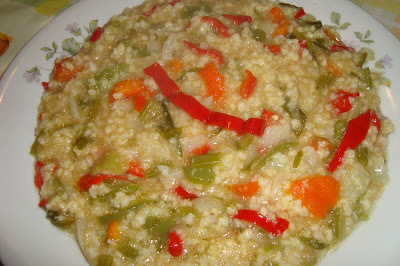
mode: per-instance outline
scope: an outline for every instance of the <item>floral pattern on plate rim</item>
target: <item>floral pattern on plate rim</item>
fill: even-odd
[[[77,23],[69,24],[63,29],[75,36],[64,39],[61,45],[61,51],[58,51],[59,47],[55,42],[52,42],[51,46],[41,48],[40,50],[46,52],[45,57],[47,61],[57,55],[61,58],[66,58],[75,55],[79,50],[87,38],[92,35],[93,32],[97,27],[98,20],[92,20],[88,27],[84,26],[86,32],[86,36],[83,35],[81,29]],[[373,50],[367,47],[361,47],[362,44],[370,44],[375,42],[370,39],[371,35],[371,31],[368,29],[364,34],[360,32],[354,32],[356,39],[348,41],[344,40],[343,42],[348,46],[353,48],[357,51],[365,52],[368,54],[367,61],[371,61],[375,60],[375,54]],[[44,70],[50,73],[53,70],[44,68],[39,66],[35,66],[25,72],[23,75],[25,82],[30,83],[34,81],[39,82],[42,80],[38,77],[42,75],[40,70]],[[333,11],[331,13],[330,19],[334,27],[338,30],[347,30],[352,24],[348,22],[341,23],[341,14]],[[380,59],[376,61],[374,65],[376,69],[392,68],[392,58],[386,54]],[[391,84],[390,80],[382,76],[382,73],[379,73],[380,77],[380,83],[386,86],[390,86]],[[82,38],[81,42],[77,41],[76,38]]]

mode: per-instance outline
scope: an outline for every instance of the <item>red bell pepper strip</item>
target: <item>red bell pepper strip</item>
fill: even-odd
[[[248,118],[250,119],[246,120],[243,126],[243,133],[245,133],[247,132],[254,135],[258,136],[262,136],[263,132],[264,132],[265,126],[266,123],[264,119],[256,118]]]
[[[217,30],[219,34],[225,37],[229,37],[232,35],[229,33],[229,29],[219,20],[213,17],[207,16],[204,17],[203,16],[201,20],[209,23]]]
[[[38,206],[42,208],[46,206],[45,205],[47,204],[47,201],[44,199],[41,199],[38,205]]]
[[[332,173],[336,170],[338,166],[340,166],[345,153],[347,149],[355,149],[365,138],[369,129],[372,120],[371,113],[374,111],[368,110],[368,111],[353,119],[349,121],[348,127],[338,148],[331,161],[327,166],[327,170]]]
[[[253,75],[251,71],[246,69],[245,71],[246,75],[246,77],[240,87],[240,94],[243,99],[248,99],[254,90],[256,85],[257,81],[256,77]]]
[[[245,122],[244,120],[238,117],[223,113],[211,111],[205,107],[192,96],[182,93],[177,85],[169,77],[165,70],[156,61],[154,64],[144,69],[145,74],[154,79],[163,95],[178,107],[184,110],[189,116],[202,122],[207,125],[212,125],[235,131],[239,134],[242,134],[245,130],[253,132],[258,135],[263,135],[261,130],[257,131],[255,125],[258,123],[254,120],[264,120],[260,118],[254,118],[247,122],[246,128],[244,128]],[[261,124],[261,121],[257,122]]]
[[[301,49],[307,49],[307,40],[303,39],[301,40],[298,41],[298,42],[300,46]]]
[[[176,94],[175,94],[168,98],[174,104],[182,109],[190,116],[194,119],[196,119],[204,123],[207,123],[212,113],[212,111],[211,111],[205,107],[192,96],[180,92]]]
[[[270,233],[276,237],[278,237],[287,229],[289,225],[289,221],[285,219],[278,217],[277,216],[275,220],[270,219],[264,215],[260,214],[253,210],[244,209],[240,209],[237,214],[233,216],[233,218],[249,222],[262,228]]]
[[[331,52],[337,52],[342,50],[346,50],[350,52],[354,52],[354,48],[341,45],[333,44],[331,47]]]
[[[168,249],[169,253],[173,256],[176,257],[181,255],[183,250],[183,242],[179,235],[176,233],[172,231],[169,234]]]
[[[48,91],[49,89],[49,83],[47,82],[43,82],[41,83],[45,91]]]
[[[276,120],[272,117],[275,115],[278,115],[273,112],[268,110],[263,110],[261,117],[265,122],[265,127],[273,125],[279,124],[279,120],[280,119]]]
[[[252,23],[252,18],[250,16],[242,15],[224,14],[222,16],[228,19],[232,20],[235,25],[239,26],[246,22]]]
[[[175,193],[183,199],[192,199],[197,198],[197,195],[196,195],[192,193],[187,192],[183,187],[179,185],[179,186],[175,188]]]
[[[227,129],[232,130],[238,133],[238,134],[242,134],[242,129],[244,124],[244,120],[241,118],[227,114],[218,112],[212,112],[211,117],[210,115],[209,119],[206,124],[212,125]]]
[[[338,90],[336,93],[337,97],[331,100],[332,103],[335,108],[336,115],[337,114],[339,114],[344,113],[348,111],[352,108],[352,106],[349,99],[350,97],[355,98],[359,96],[359,93],[350,93],[342,90]]]
[[[97,27],[93,32],[92,35],[89,40],[92,42],[96,42],[99,39],[103,32],[103,29],[101,27]]]
[[[92,185],[96,185],[102,183],[104,180],[109,179],[128,180],[129,180],[128,177],[119,175],[106,175],[102,174],[95,176],[89,175],[91,174],[87,174],[83,176],[80,179],[77,184],[79,188],[81,191],[85,191],[89,190]]]
[[[215,59],[218,63],[220,65],[224,64],[222,63],[224,62],[222,53],[220,51],[213,49],[205,49],[201,48],[195,44],[184,40],[184,44],[190,49],[194,51],[198,54],[201,55],[205,55],[210,56]]]
[[[376,113],[377,112],[371,111],[373,110],[368,110],[369,114],[370,112],[371,117],[371,121],[372,125],[376,127],[379,134],[381,127],[381,125],[380,120]]]
[[[303,8],[300,8],[297,12],[295,16],[293,17],[297,19],[305,15],[306,15],[306,14]]]
[[[145,179],[145,173],[144,169],[140,167],[139,163],[136,161],[134,160],[130,162],[129,167],[127,171],[127,173],[129,173],[138,177]]]
[[[35,165],[35,172],[34,183],[36,187],[40,190],[43,184],[44,183],[43,178],[41,171],[41,170],[44,165],[44,163],[40,161],[37,161]]]

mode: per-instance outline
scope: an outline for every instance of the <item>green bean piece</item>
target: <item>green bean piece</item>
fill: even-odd
[[[366,83],[368,91],[369,90],[373,89],[373,85],[372,81],[371,74],[369,67],[367,67],[363,69],[364,79]]]
[[[148,218],[147,216],[144,226],[145,230],[146,229],[150,232],[153,237],[153,242],[158,250],[161,250],[164,245],[166,244],[168,236],[168,233],[173,225],[175,224],[175,220],[171,217],[158,218],[150,216]]]
[[[195,167],[191,165],[188,165],[183,168],[185,176],[187,177],[189,181],[199,184],[208,185],[212,184],[215,179],[215,173],[211,167]]]
[[[335,78],[332,72],[329,72],[322,75],[317,79],[316,84],[316,89],[321,90],[319,89],[326,88],[332,83]]]
[[[218,127],[218,128],[215,129],[211,131],[208,135],[208,137],[209,139],[214,137],[221,133],[223,130],[223,129]]]
[[[285,111],[289,114],[290,118],[299,120],[300,122],[300,127],[296,129],[293,129],[294,132],[297,137],[301,134],[305,126],[305,124],[307,117],[303,112],[298,106],[294,107],[290,107],[289,104],[289,100],[287,99],[285,103],[282,107]]]
[[[266,154],[259,160],[254,163],[251,168],[253,169],[251,170],[261,170],[266,164],[268,162],[272,159],[275,154],[280,153],[284,153],[288,151],[294,147],[297,146],[297,142],[285,142],[276,146],[270,151]]]
[[[60,228],[67,228],[72,225],[75,221],[74,218],[69,215],[65,214],[61,214],[61,213],[57,211],[47,210],[47,213],[46,218],[49,219],[52,224]]]
[[[73,143],[73,147],[77,149],[78,150],[83,150],[91,141],[92,143],[92,139],[91,139],[83,136],[76,138],[74,145]]]
[[[314,26],[317,30],[322,28],[322,22],[318,20],[319,21],[306,21],[305,23],[310,26]]]
[[[357,65],[358,67],[362,67],[365,63],[368,57],[368,53],[366,52],[365,52],[361,53],[361,55],[359,61]]]
[[[300,235],[301,236],[297,236],[300,241],[306,245],[314,249],[319,250],[325,249],[327,246],[326,244],[321,242],[316,239],[315,238],[302,236]]]
[[[134,259],[138,256],[138,251],[133,247],[130,244],[126,243],[118,243],[117,245],[117,249],[120,253],[129,258]]]
[[[306,39],[306,35],[302,32],[299,31],[298,28],[295,28],[289,36],[290,39],[295,39],[302,40]]]
[[[356,158],[359,163],[365,167],[369,166],[368,165],[368,149],[369,148],[365,147],[358,146],[355,151],[356,153]]]
[[[111,182],[106,181],[107,185],[108,185],[109,191],[107,194],[108,195],[113,195],[117,193],[118,192],[123,192],[127,194],[131,194],[137,192],[139,189],[139,185],[135,184],[132,184],[132,183],[128,181],[119,180],[115,180]]]
[[[301,149],[296,155],[294,159],[293,166],[293,168],[298,168],[298,167],[300,164],[301,160],[303,156],[303,153]]]
[[[319,55],[324,54],[329,54],[330,52],[330,50],[323,44],[324,40],[320,39],[314,39],[316,40],[311,39],[307,39],[307,48],[315,60]]]
[[[264,43],[265,42],[267,41],[267,36],[265,32],[262,30],[257,28],[252,31],[253,38],[259,41]]]
[[[182,156],[182,152],[181,145],[179,139],[180,134],[179,130],[175,127],[171,116],[168,110],[167,106],[165,102],[160,102],[152,98],[146,105],[139,115],[139,119],[145,123],[150,123],[156,127],[157,127],[161,135],[169,141],[172,145],[179,156]]]
[[[38,147],[39,147],[40,143],[38,141],[38,137],[36,137],[36,138],[32,145],[31,146],[30,151],[30,155],[35,156],[36,156]]]
[[[117,152],[113,150],[106,152],[105,154],[95,161],[91,170],[91,175],[94,176],[101,174],[121,175],[122,174],[126,172],[129,167],[129,164],[123,160]]]
[[[89,122],[90,121],[94,121],[98,114],[99,114],[101,107],[101,102],[99,98],[96,98],[91,106],[88,117]]]
[[[343,137],[346,131],[347,127],[347,121],[342,119],[335,122],[334,127],[334,140],[335,142],[339,142]]]
[[[110,255],[106,254],[102,254],[97,257],[97,264],[95,265],[100,266],[112,266],[113,262],[114,262],[114,258]]]
[[[209,153],[211,154],[200,155],[191,157],[190,162],[191,160],[191,165],[194,167],[211,167],[221,162],[220,156],[222,155],[219,153]]]
[[[186,74],[200,71],[202,69],[199,67],[194,67],[183,71],[179,77],[178,77],[177,81],[180,82],[184,81],[186,78]]]
[[[336,208],[333,213],[334,217],[333,223],[333,227],[335,236],[337,239],[341,239],[343,237],[344,233],[344,221],[343,210],[340,208]]]
[[[238,137],[235,141],[235,146],[237,150],[243,150],[248,148],[251,144],[254,138],[254,136],[250,134],[246,134],[246,135]]]
[[[145,171],[145,177],[148,178],[152,178],[156,176],[160,173],[159,168],[158,170],[157,166],[150,168],[146,170]]]
[[[131,204],[130,205],[115,212],[106,214],[98,217],[99,222],[106,225],[110,223],[114,220],[119,220],[124,218],[129,212],[142,205],[145,204],[149,203],[151,201],[144,199],[137,199]]]
[[[278,250],[283,246],[278,242],[274,242],[276,241],[269,243],[264,246],[263,249],[266,253],[272,252],[273,251]]]
[[[369,215],[364,209],[361,203],[361,202],[364,198],[366,194],[365,192],[364,194],[357,199],[355,209],[356,214],[359,220],[363,221],[367,221],[369,219]]]

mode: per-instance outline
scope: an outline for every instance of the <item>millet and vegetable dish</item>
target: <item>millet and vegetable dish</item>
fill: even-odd
[[[112,18],[106,25],[95,29],[77,54],[69,58],[57,59],[39,107],[35,141],[30,151],[36,158],[34,182],[40,193],[40,206],[44,209],[50,222],[75,236],[88,262],[92,265],[168,264],[225,265],[262,265],[315,264],[328,252],[332,250],[362,221],[367,220],[374,205],[388,179],[386,157],[387,135],[394,130],[392,123],[380,113],[379,76],[365,65],[367,54],[344,45],[334,27],[326,26],[299,7],[279,2],[248,0],[190,0],[164,1],[147,1]]]

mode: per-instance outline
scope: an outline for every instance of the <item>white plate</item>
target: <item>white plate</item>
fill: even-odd
[[[44,211],[38,207],[38,193],[33,183],[33,159],[28,153],[34,138],[34,130],[37,119],[37,109],[43,89],[39,82],[27,83],[23,77],[25,72],[35,66],[51,69],[54,57],[47,61],[44,56],[45,52],[39,49],[45,46],[50,46],[53,41],[60,45],[65,38],[73,37],[71,33],[65,30],[67,24],[77,23],[82,29],[93,19],[99,19],[99,25],[103,25],[112,15],[121,13],[124,7],[137,5],[141,0],[82,0],[56,18],[35,36],[16,57],[0,81],[0,166],[0,257],[5,265],[86,265],[85,260],[73,238],[53,226],[46,220]],[[341,34],[344,40],[356,40],[354,31],[365,33],[369,28],[372,33],[369,38],[376,42],[367,46],[374,49],[376,60],[387,54],[392,58],[391,67],[386,69],[386,77],[392,81],[391,88],[381,88],[383,114],[391,118],[398,131],[390,136],[389,159],[389,172],[391,179],[370,220],[359,227],[334,253],[330,254],[322,261],[322,265],[400,265],[400,192],[400,180],[397,175],[400,171],[398,156],[400,155],[400,113],[399,109],[400,97],[400,43],[387,29],[366,13],[348,0],[304,0],[300,1],[290,0],[293,4],[303,6],[306,12],[316,15],[325,24],[332,24],[329,19],[332,11],[342,14],[341,23],[350,22],[351,26]],[[47,81],[49,72],[41,69],[41,81]]]

